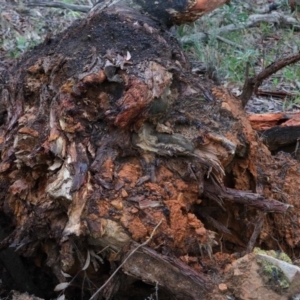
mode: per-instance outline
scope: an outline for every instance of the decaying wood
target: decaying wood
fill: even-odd
[[[253,193],[254,192],[243,191],[227,188],[222,188],[210,183],[206,183],[204,186],[204,195],[207,197],[216,201],[222,199],[236,203],[243,204],[252,207],[254,207],[264,212],[270,212],[283,213],[287,211],[291,206],[287,204],[271,199],[265,199],[262,195]]]
[[[162,223],[163,220],[161,220],[155,227],[152,232],[150,236],[146,241],[141,244],[139,244],[132,250],[128,253],[126,257],[122,262],[116,269],[112,274],[106,281],[93,295],[90,299],[90,300],[95,299],[100,292],[109,284],[111,280],[113,280],[117,273],[128,261],[137,251],[144,247],[150,242],[154,235],[157,229]]]
[[[32,6],[37,6],[54,7],[73,10],[83,12],[87,12],[91,10],[97,10],[109,7],[109,6],[117,4],[123,5],[127,5],[157,18],[160,22],[168,25],[185,23],[186,22],[191,22],[219,7],[226,3],[230,3],[230,0],[184,0],[180,1],[172,0],[159,2],[154,0],[140,1],[142,0],[102,0],[97,2],[97,3],[93,8],[89,6],[68,4],[60,2],[56,2],[34,1],[29,4]]]
[[[297,117],[300,113],[285,113],[281,112],[283,113],[278,113],[258,114],[253,114],[249,115],[249,120],[253,129],[258,130],[264,130],[269,129],[275,126],[280,126],[278,125],[283,124],[287,121]]]
[[[182,261],[171,256],[161,255],[149,248],[144,247],[140,251],[136,253],[127,261],[123,267],[123,271],[127,274],[143,280],[145,282],[158,282],[162,288],[168,290],[170,294],[176,299],[202,299],[207,293],[213,289],[213,284],[207,277],[191,268]],[[165,270],[162,274],[161,270]]]
[[[298,112],[281,112],[283,113],[279,113],[257,114],[253,114],[249,115],[249,120],[253,129],[258,130],[262,130],[269,129],[275,126],[290,127],[295,126],[299,126],[300,124],[300,113]]]
[[[296,144],[299,139],[300,135],[300,126],[276,126],[271,128],[260,132],[262,139],[269,149],[273,151],[279,149],[284,146],[295,145],[295,150],[296,148]]]
[[[220,251],[217,245],[217,233],[210,230],[210,219],[221,232],[229,233],[221,242],[232,249],[247,250],[256,244],[272,245],[274,234],[283,241],[283,247],[297,252],[297,238],[290,242],[290,229],[298,237],[299,233],[294,227],[293,218],[287,218],[284,223],[287,227],[283,230],[277,223],[264,227],[260,218],[260,224],[266,232],[272,228],[272,232],[258,237],[258,229],[248,231],[249,223],[257,220],[257,212],[274,212],[272,219],[279,221],[279,215],[289,216],[292,206],[298,209],[296,191],[276,179],[278,170],[273,170],[273,158],[252,129],[240,102],[221,87],[215,87],[212,82],[200,80],[190,69],[190,64],[177,41],[160,21],[125,5],[109,5],[100,10],[94,9],[86,19],[75,23],[66,31],[36,47],[1,76],[0,112],[3,118],[0,124],[0,210],[13,222],[14,228],[1,245],[17,248],[20,255],[31,258],[43,268],[49,268],[58,282],[73,282],[63,291],[69,299],[80,292],[90,297],[121,264],[123,270],[101,295],[108,299],[115,295],[122,299],[121,291],[128,290],[137,279],[159,287],[166,296],[178,299],[200,299],[207,289],[217,284],[207,271],[204,275],[204,259],[214,263],[214,252]],[[280,158],[287,171],[279,178],[286,178],[285,184],[290,184],[290,173],[300,180],[292,163],[286,164],[285,158]],[[147,241],[161,220],[147,247],[141,247],[126,261],[132,250]],[[292,194],[284,197],[287,188]],[[213,213],[208,215],[209,207]]]
[[[295,152],[297,152],[297,148],[296,145],[298,142],[300,134],[300,126],[299,128],[300,121],[299,112],[291,112],[289,113],[284,113],[262,114],[254,114],[249,116],[249,118],[252,128],[259,131],[259,133],[263,141],[271,151],[277,150],[283,147],[288,146],[294,145]]]

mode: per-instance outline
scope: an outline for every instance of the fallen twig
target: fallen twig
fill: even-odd
[[[230,40],[220,36],[216,36],[216,38],[220,41],[236,48],[241,49],[239,50],[244,50],[244,47],[238,44],[231,41]]]

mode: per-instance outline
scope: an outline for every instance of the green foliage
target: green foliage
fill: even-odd
[[[27,38],[23,36],[21,36],[15,41],[17,42],[15,56],[13,57],[17,57],[26,51],[39,43],[39,40],[37,39],[31,38]]]
[[[255,49],[249,49],[244,51],[238,50],[233,51],[227,54],[228,55],[228,59],[223,63],[223,68],[227,70],[228,70],[225,79],[229,79],[232,81],[242,82],[245,78],[245,71],[247,64],[248,63],[250,67],[250,76],[253,75],[253,67],[258,58],[258,51]]]
[[[224,5],[220,10],[223,17],[223,25],[232,24],[238,25],[240,22],[244,22],[246,21],[248,17],[248,13],[246,11],[240,10],[239,6],[235,5],[230,5],[232,6]]]

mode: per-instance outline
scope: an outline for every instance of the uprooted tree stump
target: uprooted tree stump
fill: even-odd
[[[9,246],[15,248],[20,255],[35,263],[35,267],[27,270],[52,278],[51,289],[60,282],[72,282],[61,286],[68,298],[74,298],[78,292],[88,299],[106,282],[100,293],[106,300],[114,296],[131,295],[130,299],[145,299],[151,290],[141,286],[141,280],[157,287],[161,299],[205,299],[218,282],[214,273],[220,274],[233,253],[249,253],[255,245],[281,250],[299,255],[300,241],[298,191],[300,180],[298,163],[286,155],[281,154],[274,158],[252,129],[239,100],[222,88],[191,73],[189,63],[179,44],[162,22],[129,7],[116,4],[92,11],[85,20],[75,22],[69,29],[37,46],[12,67],[1,75],[0,124],[0,190],[1,212],[7,221],[0,224],[8,236],[1,241],[2,249]],[[108,278],[119,266],[121,270],[107,283]]]

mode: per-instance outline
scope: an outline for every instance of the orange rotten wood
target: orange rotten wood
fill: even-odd
[[[292,153],[295,158],[298,158],[299,156],[298,152],[299,146],[298,147],[300,132],[300,113],[295,112],[285,113],[261,114],[253,114],[248,116],[250,122],[253,129],[258,130],[260,135],[262,139],[269,149],[273,151],[283,149],[287,151]]]
[[[278,113],[256,114],[252,114],[248,117],[250,122],[253,129],[258,130],[265,130],[271,128],[275,126],[299,126],[300,124],[300,113],[296,112],[291,112],[289,113]]]
[[[186,22],[190,22],[194,21],[203,15],[208,13],[221,6],[225,4],[229,4],[231,2],[228,0],[187,0],[185,5],[185,9],[181,10],[176,13],[174,13],[174,23],[179,24],[185,23]],[[173,13],[170,14],[173,15]]]
[[[139,0],[118,0],[113,3],[119,3],[123,5],[127,5],[132,8],[139,9],[144,12],[158,19],[162,23],[168,26],[175,24],[181,24],[194,21],[203,15],[208,13],[217,8],[225,4],[229,4],[231,2],[227,0],[180,0],[182,1],[174,0],[163,1],[149,0],[145,1]],[[111,6],[111,0],[105,0],[100,2],[100,7]]]
[[[257,130],[261,130],[270,128],[274,126],[279,125],[279,122],[283,122],[287,119],[285,114],[283,113],[270,113],[268,114],[252,114],[248,117],[250,122],[253,129]]]
[[[230,0],[197,0],[194,6],[192,6],[191,10],[196,10],[201,11],[207,13],[225,4],[229,4],[230,2]]]

